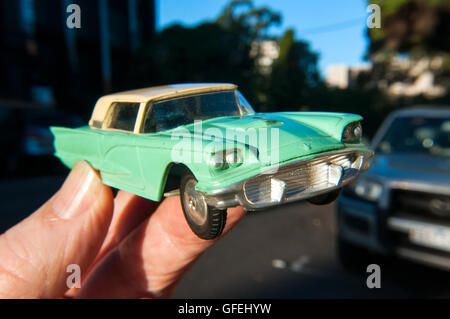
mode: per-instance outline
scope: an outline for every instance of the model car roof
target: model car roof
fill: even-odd
[[[115,93],[103,97],[100,99],[125,99],[130,101],[136,101],[145,102],[151,99],[162,98],[195,93],[204,93],[214,91],[231,90],[236,89],[237,86],[233,84],[223,83],[191,83],[187,84],[175,84],[159,86]]]
[[[90,124],[94,121],[103,121],[104,118],[109,106],[114,102],[134,102],[139,103],[146,102],[153,100],[168,98],[192,94],[213,92],[217,91],[232,90],[236,89],[237,85],[226,83],[190,83],[188,84],[174,84],[140,89],[120,92],[107,95],[104,96],[99,99],[96,104],[91,119]]]

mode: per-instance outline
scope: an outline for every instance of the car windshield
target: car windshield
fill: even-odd
[[[450,157],[450,118],[432,118],[417,116],[412,117],[404,117],[396,118],[392,123],[375,151],[383,153],[400,152],[417,153],[435,155]]]
[[[178,98],[154,103],[146,116],[144,120],[144,133],[163,131],[171,129],[181,125],[191,124],[196,120],[204,120],[216,117],[225,116],[237,116],[249,114],[253,114],[254,111],[245,99],[233,91],[226,91],[222,92],[218,92],[202,94]]]

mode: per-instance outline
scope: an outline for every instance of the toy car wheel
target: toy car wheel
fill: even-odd
[[[180,188],[181,201],[184,214],[187,221],[191,229],[199,238],[206,239],[213,239],[219,236],[222,232],[226,223],[227,214],[226,210],[221,210],[207,205],[206,201],[202,193],[195,190],[195,188],[197,181],[192,174],[188,173],[182,178]]]
[[[342,188],[340,188],[335,190],[324,194],[309,198],[308,201],[313,204],[318,205],[324,205],[329,204],[337,199],[340,194],[342,190]]]

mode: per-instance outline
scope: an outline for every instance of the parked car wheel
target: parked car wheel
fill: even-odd
[[[337,199],[340,194],[342,190],[342,188],[340,188],[330,192],[307,199],[310,203],[317,205],[324,205],[329,204]]]
[[[220,210],[207,205],[206,201],[202,193],[195,190],[197,182],[196,178],[191,173],[187,173],[181,180],[180,191],[182,207],[186,219],[192,231],[200,238],[208,240],[218,237],[222,232],[226,223],[227,214],[227,210]]]

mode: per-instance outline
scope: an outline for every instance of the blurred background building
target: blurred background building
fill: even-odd
[[[341,89],[345,89],[356,86],[358,77],[362,74],[368,74],[371,70],[372,66],[370,63],[368,63],[357,66],[350,66],[343,64],[335,64],[328,66],[325,81],[328,87],[336,87]]]
[[[341,65],[333,65],[329,66],[327,70],[326,81],[327,85],[331,87],[336,87],[341,89],[345,89],[348,88],[350,80],[350,67],[344,64],[339,64]]]
[[[11,1],[3,0],[0,3],[0,21],[1,25],[0,40],[1,51],[0,66],[0,99],[33,101],[43,105],[52,105],[57,104],[64,109],[80,113],[80,105],[92,103],[102,93],[108,92],[125,78],[131,57],[137,48],[154,37],[155,31],[155,0],[97,0],[93,1],[83,0],[78,1],[26,0]],[[78,4],[81,10],[81,28],[70,29],[65,22],[71,13],[65,11],[71,3]]]

